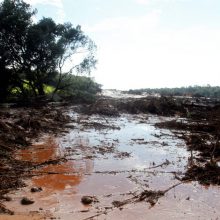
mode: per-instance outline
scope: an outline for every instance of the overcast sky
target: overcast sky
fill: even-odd
[[[70,21],[75,27],[78,23],[82,26],[82,30],[94,40],[98,47],[97,55],[98,61],[97,69],[91,73],[95,78],[97,82],[102,84],[104,88],[128,89],[132,88],[161,87],[176,87],[194,85],[220,85],[220,0],[25,0],[38,9],[38,18],[43,16],[47,17],[51,17],[58,22],[63,22]]]

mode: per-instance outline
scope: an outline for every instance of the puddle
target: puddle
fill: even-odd
[[[48,165],[35,170],[36,176],[26,180],[27,187],[10,194],[12,201],[6,203],[8,208],[14,210],[16,214],[26,214],[32,212],[38,212],[45,215],[48,219],[52,216],[62,219],[86,219],[100,212],[106,214],[100,215],[95,219],[201,219],[216,219],[220,214],[219,205],[220,193],[220,187],[212,187],[206,188],[195,183],[189,183],[183,184],[171,190],[162,197],[154,207],[150,208],[149,204],[145,202],[125,205],[122,210],[115,208],[111,209],[113,200],[123,200],[131,197],[131,193],[145,189],[164,190],[179,182],[174,176],[174,172],[180,174],[185,171],[190,154],[186,150],[185,144],[182,140],[178,139],[168,130],[155,128],[153,123],[170,119],[145,115],[134,116],[130,115],[123,115],[118,118],[112,118],[100,116],[93,116],[89,117],[72,113],[72,116],[75,120],[74,129],[58,140],[52,137],[45,137],[41,143],[37,143],[25,150],[18,151],[16,155],[17,159],[25,160],[40,163],[63,156],[67,157],[69,161],[54,165]],[[96,196],[99,202],[90,206],[85,206],[80,202],[83,195]],[[20,205],[20,199],[25,196],[35,201],[34,205],[24,206]],[[84,126],[86,122],[106,125],[105,129]],[[32,187],[42,187],[43,191],[34,193],[29,192]]]
[[[57,158],[57,157],[62,155],[61,149],[59,147],[54,138],[50,137],[44,137],[42,141],[43,142],[39,142],[28,148],[23,150],[19,151],[16,152],[16,158],[22,160],[27,161],[31,161],[35,163],[42,163],[48,160]]]

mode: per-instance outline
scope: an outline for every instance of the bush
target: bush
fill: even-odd
[[[97,93],[101,92],[101,85],[95,82],[91,77],[81,76],[71,75],[67,75],[63,81],[63,86],[64,88],[57,93],[62,97],[62,98],[70,100],[75,103],[83,102],[90,103],[94,101]]]

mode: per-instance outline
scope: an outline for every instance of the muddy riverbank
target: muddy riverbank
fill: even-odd
[[[11,131],[16,126],[23,126],[23,137],[28,143],[13,144],[13,140],[4,143],[13,150],[2,150],[2,172],[1,177],[8,183],[13,177],[17,182],[11,187],[2,188],[2,211],[16,215],[13,217],[32,215],[30,218],[85,219],[135,219],[159,219],[215,219],[220,216],[219,209],[219,150],[219,103],[215,100],[173,99],[165,97],[151,97],[134,99],[130,98],[122,99],[109,98],[103,97],[91,106],[55,107],[46,110],[27,110],[30,119],[37,119],[32,123],[26,123],[27,128],[20,122],[15,124],[22,115],[11,113],[7,116],[6,112],[1,114],[1,122],[9,126],[7,120],[10,120]],[[22,206],[21,201],[26,198],[34,203]],[[37,139],[34,133],[39,134]],[[5,130],[5,135],[9,131]]]

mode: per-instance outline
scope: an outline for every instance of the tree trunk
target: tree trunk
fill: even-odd
[[[40,96],[45,96],[45,93],[43,88],[43,84],[39,84],[37,87],[39,97]]]

